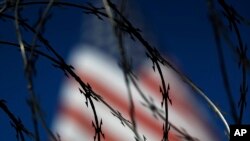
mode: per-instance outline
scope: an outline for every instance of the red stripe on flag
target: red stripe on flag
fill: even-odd
[[[71,108],[67,106],[63,106],[63,104],[61,104],[61,107],[59,109],[59,114],[62,114],[60,115],[65,116],[71,118],[76,124],[80,126],[81,129],[83,129],[89,133],[86,134],[91,135],[93,135],[94,138],[94,133],[95,133],[94,129],[92,125],[92,120],[85,112],[85,115],[83,115],[82,111],[76,110],[78,109]],[[120,140],[120,139],[114,136],[112,131],[111,133],[109,130],[109,129],[104,128],[103,131],[105,136],[105,140],[110,141],[116,141]]]
[[[186,116],[184,117],[189,119],[187,120],[193,122],[197,123],[198,122],[201,126],[206,128],[210,135],[216,136],[216,133],[211,129],[213,129],[204,116],[196,110],[195,109],[199,107],[196,107],[187,101],[185,100],[188,100],[180,96],[180,94],[178,94],[179,90],[173,89],[171,89],[171,82],[170,84],[170,98],[172,101],[172,105],[176,111],[177,112],[181,113],[181,114]],[[140,75],[141,83],[152,91],[152,94],[159,99],[161,99],[161,95],[159,89],[160,83],[155,77],[154,78],[150,72],[145,72],[147,71],[143,70],[139,73]],[[187,116],[188,115],[190,116]],[[191,116],[193,117],[190,117]]]
[[[205,119],[205,117],[202,117],[201,113],[198,112],[195,107],[193,107],[192,103],[189,102],[188,99],[181,98],[178,90],[174,89],[171,89],[171,81],[170,84],[170,98],[172,101],[172,105],[176,112],[186,116],[186,119],[187,117],[189,121],[198,123],[202,125],[202,124],[206,123],[204,126],[208,125],[207,121],[202,119]],[[154,77],[151,76],[153,75],[147,75],[151,73],[148,73],[144,71],[143,70],[140,74],[141,82],[144,86],[149,88],[153,93],[152,94],[159,99],[161,99],[161,95],[159,89],[160,84],[158,80]]]

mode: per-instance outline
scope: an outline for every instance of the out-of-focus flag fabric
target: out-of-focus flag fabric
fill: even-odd
[[[117,61],[106,55],[102,52],[91,48],[93,47],[82,46],[81,48],[78,48],[73,51],[70,62],[75,68],[78,74],[84,82],[89,83],[93,90],[98,94],[115,109],[119,111],[126,119],[130,119],[129,114],[129,105],[128,94],[123,73]],[[207,113],[205,113],[197,101],[195,101],[192,95],[184,83],[178,80],[178,76],[168,68],[162,66],[166,83],[170,85],[170,97],[172,101],[172,105],[169,104],[169,121],[184,132],[202,141],[217,141],[218,139],[213,131],[213,127],[206,117]],[[91,108],[85,104],[86,99],[79,91],[79,85],[72,79],[66,79],[62,87],[61,100],[58,112],[53,128],[54,131],[60,135],[62,141],[92,141],[95,134],[95,131],[92,125],[94,118]],[[159,117],[155,116],[145,104],[146,103],[132,84],[130,85],[132,92],[136,112],[135,117],[140,135],[144,135],[148,141],[160,141],[163,136],[163,132],[162,128],[164,123]],[[112,114],[106,106],[100,102],[94,101],[95,106],[99,120],[102,119],[103,123],[102,128],[106,141],[129,141],[134,140],[134,133],[127,127],[122,125],[120,120]],[[137,70],[138,82],[139,86],[145,95],[153,101],[157,107],[163,109],[160,105],[162,97],[159,90],[160,82],[159,74],[153,71],[151,62],[146,62],[144,66]],[[169,141],[181,141],[182,139],[181,135],[172,128],[170,128],[169,137]]]
[[[111,25],[106,21],[101,21],[93,16],[90,19],[86,18],[83,27],[83,35],[82,37],[83,43],[80,43],[79,47],[74,49],[70,55],[69,63],[73,65],[80,78],[86,83],[90,84],[91,88],[116,110],[120,112],[122,116],[131,121],[129,114],[130,107],[128,95],[123,72],[119,65],[119,53],[117,53],[117,46],[116,39],[113,34]],[[170,85],[170,98],[172,101],[172,105],[169,104],[169,121],[182,132],[194,137],[200,141],[220,141],[217,135],[215,127],[208,117],[207,108],[194,98],[193,94],[185,83],[179,80],[179,78],[170,68],[161,66],[166,84]],[[59,134],[62,141],[90,141],[94,140],[95,130],[91,123],[95,119],[90,105],[86,106],[86,99],[79,91],[79,84],[72,78],[66,78],[62,86],[60,98],[60,104],[53,125],[53,131]],[[127,53],[135,66],[133,70],[137,78],[138,85],[149,101],[154,103],[161,111],[164,116],[164,107],[161,107],[162,95],[159,88],[161,85],[160,77],[157,71],[153,72],[152,63],[145,55],[144,51],[140,51],[143,47],[134,45],[127,37],[124,41]],[[148,141],[160,141],[163,137],[163,127],[164,121],[152,112],[137,90],[134,85],[130,83],[133,99],[135,106],[135,116],[138,132],[142,138],[144,135]],[[135,136],[133,132],[126,126],[123,126],[120,120],[115,116],[111,112],[103,103],[94,101],[95,109],[96,109],[99,122],[102,118],[102,130],[106,138],[101,140],[112,141],[133,141]],[[179,141],[186,140],[175,129],[171,127],[169,133],[169,141]]]

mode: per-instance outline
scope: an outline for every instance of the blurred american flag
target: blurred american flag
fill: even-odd
[[[72,55],[71,62],[76,68],[77,72],[83,81],[90,84],[93,90],[96,92],[115,109],[116,109],[127,119],[129,119],[129,103],[127,91],[122,71],[115,60],[97,50],[95,50],[85,46],[85,47],[76,49]],[[169,121],[184,132],[185,132],[202,141],[216,141],[218,139],[213,132],[213,128],[206,117],[207,114],[203,111],[202,106],[197,102],[183,82],[179,81],[175,73],[168,69],[163,70],[166,82],[170,84],[170,97],[172,101],[172,105],[169,105]],[[72,79],[67,79],[62,86],[62,91],[60,108],[54,124],[54,131],[60,135],[62,141],[92,141],[95,131],[92,126],[93,114],[91,109],[85,105],[86,98],[78,92],[79,85]],[[132,93],[134,98],[136,115],[135,116],[139,133],[151,141],[158,141],[162,139],[163,129],[162,131],[163,121],[153,115],[152,111],[148,108],[135,87],[131,84]],[[94,102],[97,112],[98,117],[102,119],[103,123],[103,129],[105,136],[105,140],[110,141],[126,141],[133,140],[134,136],[133,132],[128,128],[123,126],[118,118],[113,115],[107,107],[100,102]],[[161,98],[161,94],[159,90],[160,80],[156,73],[153,70],[150,63],[146,63],[138,72],[138,82],[141,89],[148,97],[150,97],[157,107],[160,108]],[[170,141],[181,141],[181,135],[171,128],[169,134]]]
[[[101,23],[97,18],[85,20],[83,28],[83,41],[78,48],[75,48],[70,57],[70,62],[74,67],[77,73],[83,81],[90,84],[91,88],[115,109],[120,112],[122,116],[129,120],[130,119],[129,112],[130,105],[129,104],[128,94],[123,73],[118,64],[117,57],[114,52],[116,47],[115,38],[112,34],[112,27],[108,26],[106,21]],[[170,69],[166,67],[162,67],[166,84],[170,83],[170,98],[172,101],[172,105],[169,104],[169,121],[183,132],[201,141],[218,141],[220,140],[216,133],[215,127],[210,120],[206,108],[194,97],[186,84],[177,78],[180,78]],[[71,78],[65,80],[62,86],[59,109],[53,124],[53,131],[59,134],[62,141],[89,141],[94,140],[95,130],[92,125],[94,118],[91,108],[86,106],[85,102],[86,100],[84,96],[79,93],[79,85]],[[154,72],[152,68],[152,64],[148,58],[146,62],[140,55],[144,53],[136,48],[126,50],[131,56],[136,65],[136,73],[138,84],[142,91],[159,109],[163,109],[161,105],[162,96],[159,89],[161,83],[158,73]],[[139,134],[146,137],[147,141],[158,141],[162,140],[163,134],[163,126],[164,122],[152,112],[135,87],[136,86],[130,85],[132,92],[133,98],[135,105],[135,117]],[[134,133],[127,127],[122,125],[120,119],[114,116],[111,112],[103,103],[94,101],[95,106],[99,120],[102,119],[103,123],[102,128],[106,141],[129,141],[134,140]],[[185,140],[182,135],[172,128],[169,129],[169,141],[180,141]],[[127,46],[133,46],[133,43],[126,41]],[[138,65],[139,61],[142,65]],[[164,116],[164,110],[162,112]]]

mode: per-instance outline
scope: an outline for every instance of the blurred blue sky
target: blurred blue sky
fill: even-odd
[[[162,53],[172,58],[181,71],[194,81],[200,88],[206,92],[216,105],[220,107],[229,123],[233,123],[229,113],[229,108],[220,72],[215,43],[211,24],[208,18],[208,11],[206,1],[195,0],[183,1],[162,1],[154,2],[147,0],[132,1],[134,10],[132,10],[136,16],[131,15],[134,25],[142,30],[142,34]],[[24,76],[24,69],[20,53],[16,48],[11,47],[0,44],[0,91],[1,89],[0,99],[5,99],[10,110],[20,117],[24,123],[29,129],[33,128],[31,122],[31,114],[26,102],[28,95],[26,87],[27,82]],[[86,16],[79,10],[73,10],[69,8],[56,8],[51,11],[53,17],[46,24],[45,36],[53,46],[64,58],[68,58],[72,48],[76,47],[79,43],[84,41],[86,34],[96,34],[94,33],[83,33],[86,27],[82,25],[88,17],[93,15]],[[60,86],[65,78],[62,71],[53,67],[51,62],[40,56],[36,65],[37,73],[34,80],[35,88],[40,103],[49,126],[57,109]],[[223,45],[232,91],[235,95],[239,95],[239,87],[241,80],[241,73],[238,67],[237,59],[228,47]],[[0,115],[0,140],[7,141],[15,140],[14,130],[10,125],[9,120],[1,110]],[[17,41],[14,29],[14,22],[9,20],[5,22],[0,21],[0,40]],[[229,1],[239,13],[249,19],[250,8],[249,10],[250,1],[244,0],[242,1]],[[24,7],[23,12],[24,17],[34,19],[27,21],[33,24],[37,17],[39,6]],[[240,27],[246,44],[249,45],[249,28]],[[245,122],[250,123],[249,112],[244,119]],[[24,36],[28,37],[32,35],[24,33]],[[235,96],[236,103],[239,97]],[[42,129],[40,134],[45,135]],[[44,135],[42,141],[47,139]],[[84,4],[84,1],[79,2]]]

